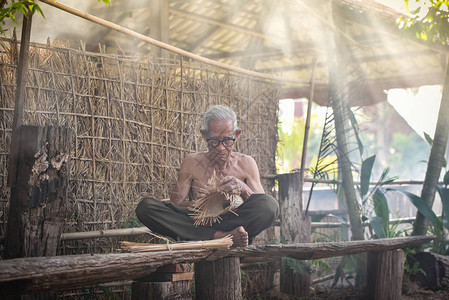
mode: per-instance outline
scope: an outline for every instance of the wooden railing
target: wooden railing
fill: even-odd
[[[204,260],[214,260],[229,256],[245,258],[250,257],[257,257],[266,260],[275,260],[285,256],[301,260],[308,260],[356,254],[367,252],[378,255],[383,253],[392,252],[397,249],[417,246],[432,240],[434,236],[421,236],[419,237],[408,237],[359,241],[316,243],[308,243],[273,245],[250,246],[242,248],[237,248],[214,250],[207,249],[201,250],[188,250],[135,253],[71,255],[61,256],[20,258],[0,261],[0,295],[7,295],[31,293],[42,291],[74,289],[85,286],[141,277],[151,273],[161,266],[174,263],[193,262]],[[382,279],[382,275],[374,278],[372,284]],[[370,265],[377,266],[372,257]]]

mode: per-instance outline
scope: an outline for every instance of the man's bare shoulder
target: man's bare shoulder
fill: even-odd
[[[206,157],[206,152],[197,152],[193,153],[187,154],[185,158],[184,159],[185,162],[196,161],[200,160],[204,160]]]
[[[206,153],[207,152],[197,152],[195,153],[191,153],[187,155],[184,159],[182,163],[185,168],[189,168],[190,169],[198,167],[200,165],[204,165],[205,162],[207,158]]]
[[[240,162],[245,163],[251,162],[255,163],[255,161],[253,157],[249,155],[238,152],[233,152],[233,155],[234,153],[236,159]]]

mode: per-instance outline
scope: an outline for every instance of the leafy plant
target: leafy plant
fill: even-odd
[[[309,264],[307,261],[303,261],[287,257],[282,259],[284,260],[282,261],[286,262],[287,266],[291,269],[292,269],[294,273],[304,274],[307,273],[311,273],[311,269]]]
[[[418,39],[425,41],[438,42],[444,45],[449,44],[449,11],[448,13],[449,0],[415,0],[414,2],[418,5],[416,9],[410,9],[410,0],[404,0],[404,3],[408,11],[414,15],[410,18],[406,17],[401,17],[398,21],[399,28],[408,34],[413,35]]]
[[[4,7],[7,1],[2,1],[3,6],[0,11],[0,31],[5,34],[4,30],[2,26],[5,25],[5,21],[8,19],[12,20],[16,25],[17,21],[15,16],[18,12],[23,14],[24,17],[28,17],[30,11],[33,15],[37,11],[45,18],[44,14],[39,5],[32,1],[23,0],[15,1],[17,0],[12,0],[9,6]]]
[[[33,15],[37,12],[45,18],[44,14],[42,10],[38,4],[33,0],[11,0],[8,6],[8,0],[2,0],[0,3],[0,30],[2,34],[5,34],[3,27],[1,27],[5,25],[6,20],[10,19],[12,21],[17,25],[17,20],[15,15],[18,13],[22,13],[24,17],[28,17],[29,12]],[[97,0],[98,2],[102,2],[107,5],[110,5],[110,0]]]
[[[405,274],[409,275],[410,276],[414,276],[419,273],[420,273],[425,276],[426,276],[426,272],[419,266],[419,263],[413,255],[417,252],[415,249],[411,248],[405,248],[407,249],[403,249],[405,253],[405,257],[406,257],[404,265]]]
[[[127,220],[122,224],[122,228],[128,228],[141,227],[143,226],[137,218],[138,217],[134,217]]]
[[[449,242],[446,238],[446,233],[449,228],[449,187],[448,189],[449,181],[449,171],[445,173],[442,186],[438,186],[437,190],[440,196],[442,203],[443,210],[441,216],[437,216],[433,210],[427,204],[422,198],[414,194],[404,191],[402,191],[408,198],[411,202],[425,218],[429,221],[430,225],[429,232],[437,237],[432,244],[430,251],[438,254],[447,255],[449,254]]]
[[[379,179],[374,186],[370,190],[370,182],[373,168],[376,156],[374,155],[362,161],[362,164],[360,174],[360,186],[358,190],[361,199],[362,213],[362,220],[367,221],[370,225],[374,232],[374,238],[387,238],[399,236],[402,232],[397,230],[399,223],[396,222],[393,226],[390,227],[390,211],[387,200],[386,193],[391,189],[386,189],[383,187],[395,181],[396,177],[388,177],[389,168],[384,169]]]

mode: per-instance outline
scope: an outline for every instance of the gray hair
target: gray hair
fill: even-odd
[[[212,106],[205,112],[203,122],[204,129],[206,133],[206,135],[209,131],[209,125],[210,121],[215,120],[221,120],[219,119],[229,120],[233,122],[233,126],[234,134],[237,129],[237,121],[236,114],[229,108],[225,106],[221,105],[215,105],[213,106]]]

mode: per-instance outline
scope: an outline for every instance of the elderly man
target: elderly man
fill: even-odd
[[[242,132],[238,127],[235,113],[225,106],[215,105],[208,109],[204,116],[204,127],[200,132],[208,147],[208,151],[190,154],[186,156],[181,166],[176,184],[170,195],[170,202],[162,202],[153,198],[143,198],[136,209],[136,215],[141,222],[154,232],[180,240],[205,240],[221,238],[230,234],[233,240],[233,246],[242,247],[246,246],[262,231],[272,225],[278,213],[278,205],[275,199],[265,193],[260,181],[259,171],[256,162],[252,157],[233,151],[234,145]],[[230,195],[240,195],[244,202],[232,212],[227,212],[221,215],[221,220],[209,226],[195,225],[191,217],[192,213],[190,209],[195,201],[216,192],[224,192]],[[213,185],[209,183],[209,179],[215,175],[219,180]]]

